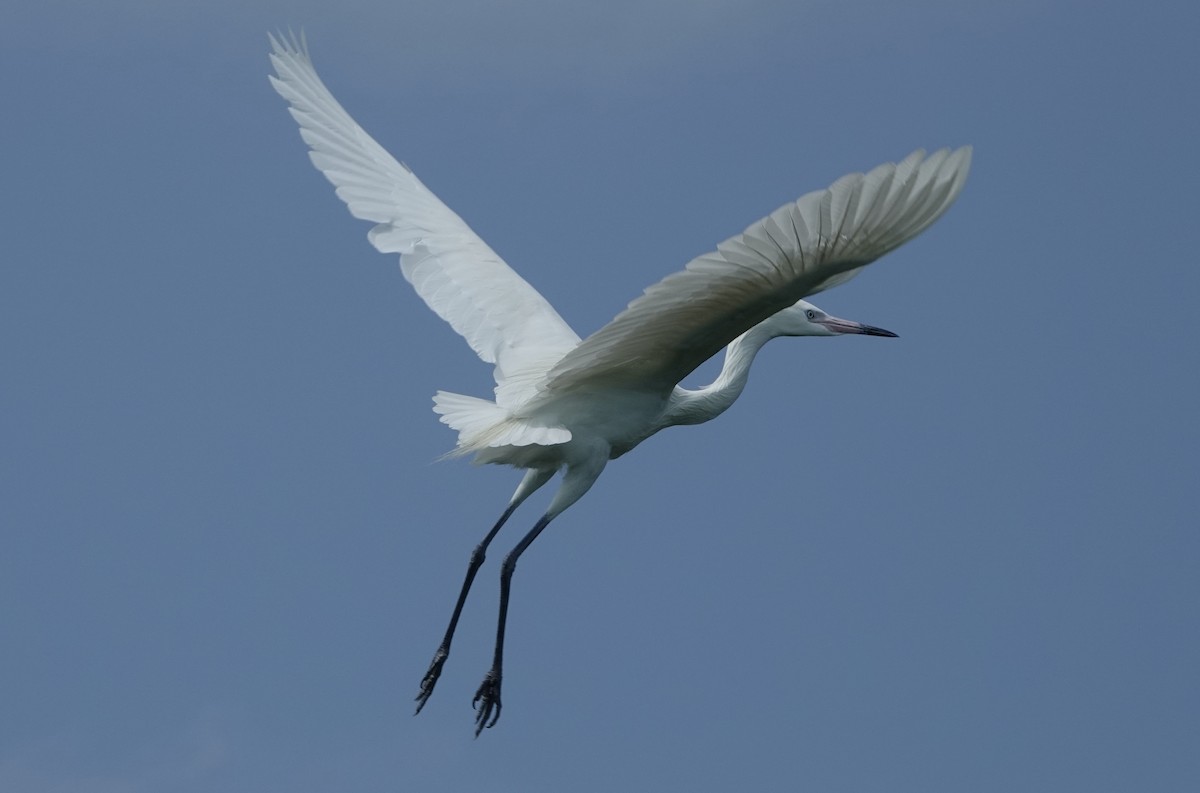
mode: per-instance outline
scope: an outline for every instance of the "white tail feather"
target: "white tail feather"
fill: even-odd
[[[557,445],[571,441],[572,434],[566,428],[533,425],[523,420],[510,417],[505,409],[490,400],[443,391],[438,391],[434,398],[434,411],[441,416],[440,421],[459,433],[458,446],[450,455],[457,456],[501,446]]]

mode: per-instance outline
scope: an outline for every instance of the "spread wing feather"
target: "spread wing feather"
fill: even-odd
[[[512,270],[463,220],[436,197],[408,168],[393,158],[356,123],[331,94],[317,74],[302,40],[271,36],[271,59],[277,75],[270,78],[275,89],[288,101],[303,140],[309,145],[312,162],[333,184],[353,216],[377,223],[367,237],[380,252],[401,254],[401,271],[427,305],[458,332],[484,361],[495,364],[497,401],[501,406],[518,404],[534,393],[546,370],[579,342],[579,338],[542,295]]]
[[[953,151],[941,150],[927,157],[923,151],[915,152],[897,164],[884,164],[865,174],[846,175],[824,190],[810,193],[782,207],[676,272],[650,287],[613,320],[565,355],[550,371],[542,388],[544,400],[588,387],[667,391],[743,332],[800,299],[849,280],[866,265],[918,235],[949,208],[965,183],[971,156],[970,146]]]

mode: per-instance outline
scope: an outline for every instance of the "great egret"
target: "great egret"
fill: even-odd
[[[416,712],[424,707],[441,673],[469,589],[495,535],[522,502],[564,468],[563,479],[546,512],[503,560],[499,612],[492,666],[474,696],[476,735],[499,720],[505,629],[512,575],[518,558],[552,520],[585,494],[609,462],[667,426],[705,422],[724,412],[742,392],[753,357],[765,342],[778,336],[831,336],[845,334],[895,336],[886,330],[832,317],[801,298],[847,281],[869,263],[919,234],[949,209],[965,183],[971,156],[971,147],[910,155],[898,164],[882,164],[866,174],[852,174],[784,206],[648,289],[606,326],[582,341],[544,298],[514,271],[404,165],[393,158],[348,115],[317,76],[303,39],[271,36],[274,89],[287,101],[316,167],[330,180],[354,217],[375,222],[367,238],[380,252],[401,254],[401,271],[427,305],[461,334],[484,361],[494,365],[494,400],[441,392],[434,397],[434,410],[459,436],[454,455],[474,454],[477,462],[512,465],[526,471],[502,515],[475,549],[446,633],[421,683]],[[728,344],[723,367],[714,383],[693,392],[677,383]]]

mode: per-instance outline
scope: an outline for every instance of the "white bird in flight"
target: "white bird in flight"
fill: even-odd
[[[441,673],[467,594],[492,540],[518,506],[562,469],[565,474],[547,510],[502,562],[499,614],[492,666],[474,696],[476,735],[500,718],[504,638],[512,575],[518,558],[551,521],[588,491],[609,462],[665,427],[709,421],[728,409],[744,388],[754,356],[765,342],[779,336],[896,335],[888,331],[831,316],[802,298],[847,281],[869,263],[918,235],[948,209],[966,183],[971,147],[908,155],[901,162],[846,176],[779,209],[651,287],[599,331],[582,340],[548,303],[405,166],[374,141],[337,102],[315,71],[303,39],[271,36],[272,85],[289,104],[315,166],[330,180],[354,217],[375,222],[367,237],[379,252],[401,254],[401,271],[427,305],[458,332],[484,361],[494,365],[494,400],[438,391],[433,410],[459,435],[454,455],[474,455],[477,462],[511,465],[526,471],[502,515],[475,549],[446,632],[421,683],[416,711],[423,709]],[[725,347],[724,367],[713,383],[696,391],[680,388],[679,381]]]

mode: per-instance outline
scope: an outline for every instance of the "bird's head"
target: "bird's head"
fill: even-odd
[[[849,334],[855,334],[888,337],[897,337],[895,333],[876,327],[831,316],[816,306],[801,299],[793,305],[779,312],[770,319],[778,335],[793,336],[831,336]]]

